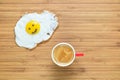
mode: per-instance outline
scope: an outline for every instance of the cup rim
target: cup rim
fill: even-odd
[[[71,65],[75,59],[75,50],[71,44],[64,42],[62,42],[57,44],[52,48],[52,52],[51,57],[53,62],[57,65],[61,67],[65,67]],[[54,58],[54,49],[58,46],[60,45],[63,44],[67,45],[72,48],[74,56],[73,57],[73,58],[69,63],[63,64],[56,62],[56,60]]]

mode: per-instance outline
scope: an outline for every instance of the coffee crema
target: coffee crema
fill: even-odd
[[[74,56],[74,53],[71,47],[67,45],[63,44],[62,44],[58,46],[54,49],[54,58],[56,62],[61,63],[67,63],[71,62]]]

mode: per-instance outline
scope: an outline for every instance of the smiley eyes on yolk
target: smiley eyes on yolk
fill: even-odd
[[[31,25],[34,26],[34,24]]]
[[[30,30],[31,30],[31,28],[27,28]]]
[[[40,30],[40,26],[39,22],[32,20],[28,22],[26,26],[26,32],[29,34],[34,35],[32,34],[37,34]]]

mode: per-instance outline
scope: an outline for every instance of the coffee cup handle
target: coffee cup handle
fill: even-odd
[[[84,53],[80,52],[78,52],[75,54],[77,58],[78,57],[84,56]]]

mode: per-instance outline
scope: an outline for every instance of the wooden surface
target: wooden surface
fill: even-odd
[[[0,80],[120,80],[120,0],[0,0]],[[15,43],[14,28],[16,23],[20,18],[21,16],[27,12],[36,12],[40,13],[44,10],[48,10],[53,12],[58,16],[59,20],[59,27],[55,32],[50,40],[41,44],[38,45],[35,49],[31,50],[26,49],[18,47]],[[73,45],[76,51],[85,53],[84,57],[77,58],[71,66],[65,68],[61,68],[57,66],[52,62],[51,57],[51,51],[53,46],[60,42],[67,42]]]

